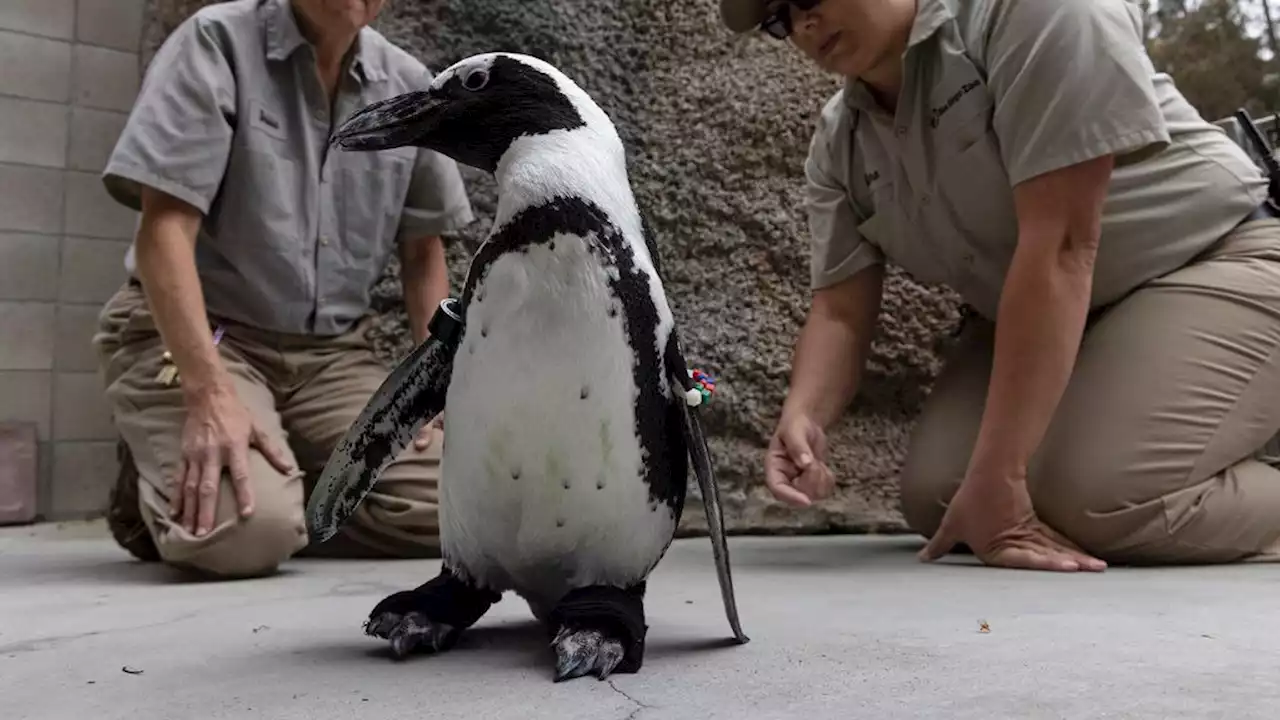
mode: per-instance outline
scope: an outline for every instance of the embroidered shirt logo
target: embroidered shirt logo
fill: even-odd
[[[980,83],[977,79],[965,83],[940,106],[936,107],[931,110],[930,124],[931,129],[936,129],[942,116],[958,102],[962,97],[978,87]]]

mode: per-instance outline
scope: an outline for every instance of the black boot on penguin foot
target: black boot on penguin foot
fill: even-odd
[[[589,675],[603,681],[613,673],[636,673],[642,666],[646,628],[643,607],[644,584],[627,589],[603,586],[593,586],[576,589],[565,596],[552,612],[551,621],[556,633],[551,643],[556,655],[555,683]]]
[[[415,589],[395,593],[383,599],[373,608],[364,627],[366,635],[388,640],[393,654],[399,660],[414,652],[439,653],[452,647],[465,629],[474,624],[501,598],[500,594],[478,588],[462,580],[445,567],[437,577]]]

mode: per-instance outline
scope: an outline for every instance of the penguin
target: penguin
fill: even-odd
[[[409,146],[434,151],[495,176],[499,197],[492,229],[472,258],[460,297],[444,300],[431,319],[429,337],[395,367],[333,452],[307,504],[311,538],[322,543],[334,534],[418,430],[447,408],[439,493],[442,569],[428,583],[381,599],[369,613],[364,632],[389,642],[394,657],[444,652],[509,591],[521,597],[548,632],[555,655],[554,681],[640,671],[648,627],[644,607],[648,578],[670,547],[684,509],[690,464],[699,484],[710,531],[722,599],[736,644],[748,643],[738,618],[719,498],[699,414],[708,391],[686,364],[662,275],[656,240],[631,190],[623,142],[609,117],[576,82],[542,59],[518,53],[494,52],[469,56],[440,72],[427,87],[370,104],[350,115],[330,140],[343,151],[382,151]]]

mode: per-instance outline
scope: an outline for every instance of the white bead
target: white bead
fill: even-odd
[[[686,404],[692,407],[700,405],[703,397],[696,387],[685,392]]]

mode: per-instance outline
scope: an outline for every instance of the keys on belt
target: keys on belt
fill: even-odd
[[[155,379],[158,383],[168,387],[173,386],[178,380],[178,370],[170,351],[165,350],[162,356],[162,366]],[[224,333],[224,327],[218,326],[214,329],[213,344],[215,348],[219,345]]]

